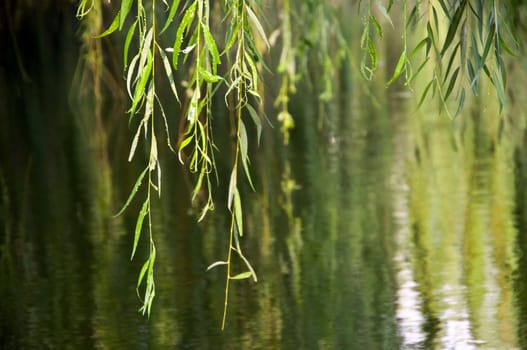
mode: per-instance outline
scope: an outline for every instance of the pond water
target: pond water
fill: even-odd
[[[228,217],[225,208],[225,164],[221,163],[216,209],[199,225],[189,203],[189,176],[183,175],[175,155],[164,154],[164,196],[154,204],[154,237],[158,252],[156,263],[156,295],[150,319],[137,312],[140,303],[134,289],[145,252],[130,261],[132,234],[139,205],[135,202],[121,218],[112,216],[131,188],[140,165],[125,162],[130,131],[126,127],[109,134],[108,155],[89,161],[94,146],[83,132],[83,119],[61,99],[71,86],[19,84],[14,103],[8,101],[4,90],[1,114],[4,121],[15,112],[25,116],[25,122],[3,123],[17,132],[8,135],[2,130],[3,163],[0,169],[0,259],[0,349],[514,349],[527,348],[527,168],[520,104],[499,118],[496,103],[480,98],[455,120],[423,110],[416,112],[406,97],[395,89],[378,88],[385,96],[372,99],[352,82],[343,85],[338,105],[325,107],[297,96],[291,108],[298,121],[288,146],[282,145],[277,126],[266,129],[262,146],[252,149],[256,191],[242,190],[246,231],[242,244],[259,277],[258,282],[233,281],[225,331],[220,331],[224,299],[225,271],[220,267],[206,273],[207,266],[227,255]],[[20,136],[26,148],[9,148],[9,142]]]

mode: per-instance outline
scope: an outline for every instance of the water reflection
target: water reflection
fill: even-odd
[[[224,270],[204,271],[210,263],[225,257],[228,241],[228,215],[222,205],[199,225],[188,209],[188,190],[175,156],[161,152],[166,182],[162,199],[153,208],[158,255],[156,275],[157,296],[150,320],[137,313],[136,280],[145,252],[140,250],[134,262],[129,260],[137,202],[122,218],[113,218],[110,204],[124,201],[138,171],[125,162],[127,142],[116,142],[111,169],[100,169],[87,140],[75,133],[70,140],[72,152],[56,144],[66,132],[54,131],[52,145],[40,134],[33,135],[27,153],[17,155],[29,170],[10,173],[3,162],[0,168],[0,314],[0,348],[214,349],[510,349],[527,347],[527,249],[526,230],[527,166],[522,128],[504,127],[499,139],[492,120],[496,113],[487,104],[484,110],[475,103],[470,113],[454,121],[435,116],[413,114],[400,100],[377,96],[376,102],[355,89],[352,81],[342,81],[339,104],[330,107],[307,103],[304,95],[291,102],[294,114],[304,118],[294,131],[288,148],[268,129],[259,156],[254,157],[257,191],[243,190],[247,231],[243,248],[257,270],[259,283],[235,283],[230,297],[227,330],[219,330],[223,306]],[[37,118],[39,99],[27,97],[15,107],[7,100],[0,104],[3,117],[11,108],[41,128],[43,121]],[[50,124],[75,120],[65,108],[50,109]],[[43,91],[41,99],[60,106],[60,96],[67,89]],[[373,81],[370,90],[386,91],[384,84]],[[316,96],[315,87],[305,87],[306,94]],[[218,202],[225,195],[219,186]]]

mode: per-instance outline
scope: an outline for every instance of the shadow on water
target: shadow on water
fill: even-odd
[[[156,297],[150,320],[139,314],[135,286],[145,250],[129,261],[138,202],[122,217],[112,217],[134,183],[138,165],[126,163],[129,129],[119,119],[125,107],[106,99],[102,102],[92,97],[67,99],[75,79],[79,45],[71,11],[62,12],[49,23],[43,10],[26,21],[16,36],[26,43],[21,48],[27,75],[24,79],[13,54],[0,56],[0,348],[151,349],[496,349],[527,348],[527,281],[526,198],[527,164],[525,160],[525,97],[516,96],[515,104],[501,117],[493,103],[478,99],[455,121],[427,112],[416,112],[398,85],[387,90],[381,80],[367,84],[345,69],[336,85],[336,104],[328,105],[305,96],[318,96],[320,88],[315,81],[302,86],[303,95],[291,100],[291,110],[298,118],[287,147],[276,131],[268,127],[253,162],[257,191],[243,190],[246,231],[243,248],[258,272],[259,283],[235,283],[230,297],[227,329],[220,332],[225,278],[222,268],[204,272],[211,262],[224,259],[228,242],[228,214],[220,201],[226,196],[219,185],[217,209],[198,225],[189,202],[188,181],[174,155],[162,150],[164,194],[153,206],[157,250]],[[103,109],[102,129],[98,129],[93,110]],[[509,83],[521,85],[523,70]],[[14,44],[7,41],[0,44],[1,53]],[[101,84],[102,95],[109,94],[109,86]],[[217,140],[227,150],[230,140]]]

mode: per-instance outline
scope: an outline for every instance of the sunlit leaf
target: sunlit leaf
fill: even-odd
[[[246,5],[245,8],[247,11],[248,17],[256,28],[262,40],[263,40],[266,45],[269,50],[271,48],[264,30],[260,22],[257,17],[253,11],[250,7],[250,6]]]
[[[158,47],[158,51],[160,54],[167,79],[168,79],[171,90],[175,97],[178,102],[180,101],[179,98],[176,87],[170,62],[163,49],[159,46]]]
[[[387,85],[389,85],[396,81],[402,72],[406,62],[407,57],[406,56],[406,51],[403,50],[403,51],[400,56],[394,72],[392,77],[391,78],[386,84]]]
[[[212,58],[213,74],[217,73],[216,72],[216,67],[220,62],[220,56],[214,39],[207,25],[203,25],[202,27],[205,41],[207,47],[212,56]]]
[[[160,35],[166,31],[169,27],[171,23],[172,23],[178,8],[180,1],[181,0],[172,0],[172,4],[170,8],[170,10],[165,23],[161,31],[160,30]]]
[[[125,21],[131,9],[132,5],[134,1],[132,0],[122,0],[121,3],[120,13],[119,20],[119,30],[122,30]]]
[[[240,197],[238,189],[236,188],[234,192],[234,214],[235,220],[238,230],[238,232],[241,238],[243,235],[243,222],[242,209]]]
[[[112,22],[108,28],[100,34],[94,37],[97,38],[101,38],[109,35],[116,31],[119,27],[119,23],[120,13],[119,11],[116,16],[114,18]]]
[[[231,210],[234,197],[234,193],[237,187],[237,180],[236,169],[233,169],[231,173],[229,185],[228,196],[228,209]]]
[[[229,278],[232,279],[237,280],[250,278],[252,276],[252,272],[250,271],[246,271],[248,272],[244,272],[231,277]]]
[[[208,271],[212,269],[217,266],[223,265],[227,265],[229,263],[226,261],[217,261],[213,263],[207,267],[206,271]]]
[[[135,30],[137,25],[137,21],[135,21],[130,27],[128,30],[125,41],[124,46],[123,54],[124,58],[123,61],[125,66],[124,68],[126,71],[127,63],[128,65],[128,60],[129,48],[133,37],[135,33]]]

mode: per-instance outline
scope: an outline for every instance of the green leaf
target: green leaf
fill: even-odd
[[[267,37],[263,28],[257,17],[253,11],[250,7],[250,6],[246,5],[245,7],[247,11],[248,17],[256,28],[260,36],[266,45],[268,49],[270,49],[270,45],[268,41]]]
[[[441,56],[443,56],[450,46],[453,40],[462,17],[465,6],[467,4],[466,0],[464,0],[459,3],[459,6],[454,14],[450,23],[443,47],[441,50]]]
[[[455,85],[460,68],[459,66],[454,72],[451,77],[450,82],[445,94],[444,100],[446,101],[451,93]]]
[[[418,103],[418,108],[420,108],[420,107],[424,101],[429,91],[431,86],[432,86],[433,80],[431,80],[427,85],[424,90]]]
[[[450,57],[447,68],[444,78],[443,83],[446,81],[449,75],[450,71],[452,67],[453,62],[456,56],[457,51],[460,47],[460,43],[458,43],[455,47]]]
[[[213,263],[207,267],[206,271],[208,271],[212,269],[217,266],[224,265],[228,265],[228,262],[226,261],[217,261]]]
[[[124,57],[123,61],[125,66],[124,69],[125,71],[128,63],[128,61],[129,47],[135,31],[137,25],[137,21],[135,21],[130,27],[128,30],[127,35],[125,41],[123,53]]]
[[[253,274],[251,271],[248,271],[241,273],[234,276],[230,277],[230,279],[234,279],[237,280],[250,278]]]
[[[119,20],[119,30],[122,30],[125,21],[131,9],[133,2],[133,0],[122,0],[121,4]]]
[[[249,104],[246,104],[246,107],[256,127],[257,131],[257,140],[258,146],[260,143],[261,135],[262,131],[262,127],[261,120],[258,114],[254,108]]]
[[[113,216],[115,217],[120,216],[129,205],[132,200],[137,192],[141,184],[144,177],[148,170],[148,166],[139,176],[135,183],[129,196],[127,200],[121,209],[118,213]]]
[[[231,210],[234,197],[234,193],[237,187],[237,181],[236,168],[234,168],[231,173],[229,185],[228,196],[228,209]]]
[[[170,87],[177,101],[180,102],[176,87],[170,62],[163,49],[158,45],[158,51],[160,54],[163,64],[164,70],[165,68],[165,73],[169,82]]]
[[[494,86],[496,87],[496,91],[498,96],[499,104],[499,106],[500,114],[505,104],[505,100],[503,88],[501,84],[497,75],[496,71],[493,72],[494,82]]]
[[[151,76],[152,69],[153,63],[153,58],[149,53],[146,66],[140,73],[140,78],[134,89],[134,94],[131,107],[128,112],[133,116],[135,114],[137,106],[143,101],[144,94],[145,88]]]
[[[148,258],[144,263],[142,267],[138,276],[137,284],[136,287],[139,288],[141,284],[145,274],[150,265],[150,258]]]
[[[167,19],[164,25],[164,26],[160,32],[160,35],[164,33],[165,30],[169,27],[173,20],[177,11],[180,1],[181,0],[173,0],[170,9]]]
[[[464,0],[460,2],[459,6],[454,14],[454,15],[450,24],[440,55],[443,56],[446,51],[449,47],[456,33],[466,5],[466,0]],[[444,5],[442,0],[441,2],[442,6]]]
[[[238,230],[238,232],[241,238],[243,235],[243,222],[242,209],[241,202],[238,189],[236,188],[234,192],[234,214],[235,220]]]
[[[376,19],[373,15],[370,15],[370,19],[371,23],[373,23],[375,29],[379,36],[380,37],[382,38],[383,37],[383,33],[382,28]]]
[[[216,66],[221,63],[220,62],[220,57],[218,49],[214,39],[207,25],[202,25],[202,27],[204,35],[205,42],[208,49],[212,56],[213,75],[214,74],[216,74]]]
[[[465,99],[465,89],[462,89],[461,92],[459,100],[458,106],[455,116],[456,118],[460,113],[461,112],[464,105]]]
[[[248,164],[249,164],[248,149],[248,145],[247,134],[245,126],[242,120],[240,120],[240,145],[241,157],[242,163],[246,177],[253,191],[255,190],[251,177]]]
[[[133,259],[141,233],[141,231],[144,220],[145,217],[148,212],[149,206],[149,201],[147,198],[143,204],[137,219],[134,237],[133,250],[132,248],[131,258],[129,259]]]
[[[422,39],[415,47],[411,52],[409,56],[410,59],[414,57],[423,46],[427,45],[429,40],[431,40],[427,37],[423,39]]]
[[[116,31],[119,27],[119,23],[120,13],[119,11],[108,28],[100,34],[94,37],[97,38],[101,38],[109,35]]]
[[[180,23],[176,34],[175,39],[173,46],[173,54],[172,63],[173,67],[177,70],[179,54],[181,49],[181,45],[183,41],[183,37],[186,31],[195,17],[195,13],[197,2],[196,0],[186,11]]]
[[[217,75],[214,75],[208,71],[200,67],[199,71],[200,73],[200,74],[205,81],[209,83],[215,83],[223,79],[223,78]]]
[[[406,50],[403,50],[403,51],[401,54],[395,69],[394,73],[392,77],[386,84],[387,86],[392,84],[400,75],[402,72],[407,58],[406,55]]]

